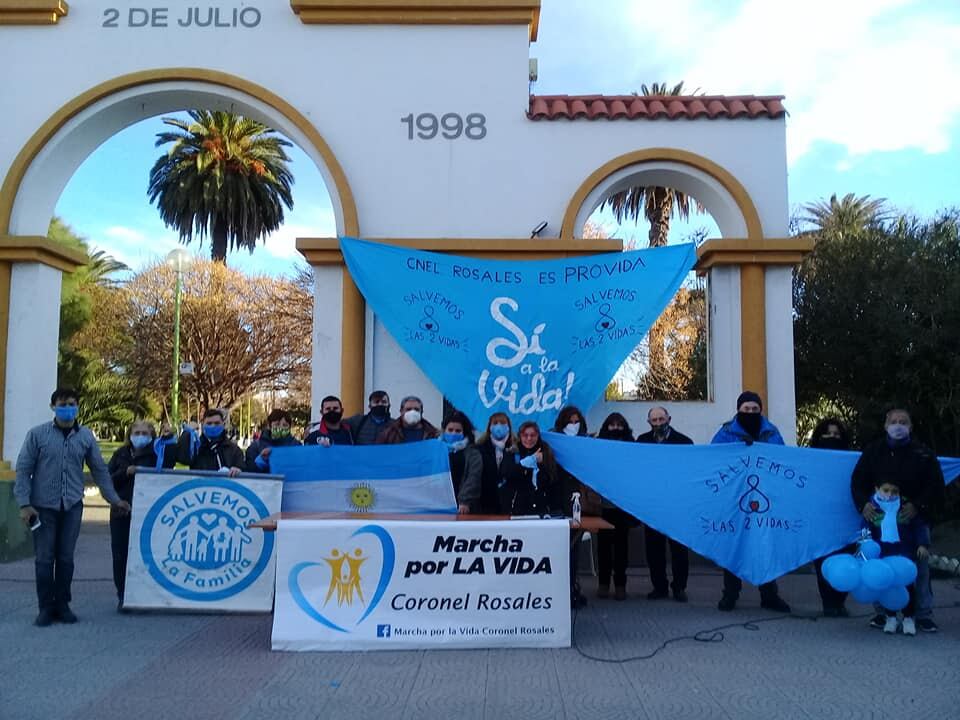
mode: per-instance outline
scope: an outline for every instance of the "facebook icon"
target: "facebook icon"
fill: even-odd
[[[391,634],[391,624],[377,624],[377,638],[390,638]]]

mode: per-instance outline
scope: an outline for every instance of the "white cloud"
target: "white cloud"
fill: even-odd
[[[637,3],[625,8],[639,48],[658,68],[671,67],[670,79],[683,79],[688,87],[718,94],[785,94],[788,117],[788,152],[791,162],[808,152],[816,142],[836,143],[853,156],[872,152],[911,149],[940,154],[951,148],[951,133],[960,117],[960,97],[955,80],[960,74],[960,16],[951,0],[809,0],[799,3],[746,0],[734,11],[729,5],[708,0],[674,0],[669,3]]]
[[[113,239],[140,243],[145,239],[145,235],[140,231],[136,229],[124,226],[112,226],[103,231],[104,235]]]
[[[287,260],[294,260],[301,257],[296,248],[296,239],[303,237],[336,237],[336,224],[333,211],[330,207],[316,206],[308,206],[303,209],[297,208],[290,216],[285,224],[267,238],[263,246],[268,253],[276,258]]]

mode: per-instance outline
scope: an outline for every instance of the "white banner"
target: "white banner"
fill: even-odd
[[[272,606],[274,579],[274,534],[248,528],[250,524],[280,511],[282,481],[275,476],[247,475],[230,478],[221,473],[165,471],[136,474],[124,599],[125,607],[269,612]]]
[[[390,650],[424,648],[570,647],[569,525],[566,520],[503,521],[498,522],[307,520],[281,520],[278,527],[277,587],[272,640],[273,650]]]

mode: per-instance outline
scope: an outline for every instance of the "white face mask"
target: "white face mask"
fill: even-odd
[[[564,434],[571,436],[575,436],[578,435],[581,426],[579,422],[570,423],[565,426],[563,430]]]
[[[409,426],[413,426],[418,424],[421,420],[422,416],[420,411],[411,409],[407,411],[403,414],[403,419],[405,424]]]

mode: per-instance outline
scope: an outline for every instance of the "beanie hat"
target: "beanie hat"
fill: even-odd
[[[762,410],[763,406],[762,400],[758,394],[752,391],[744,391],[738,397],[736,406],[737,410],[746,402],[756,402]]]

